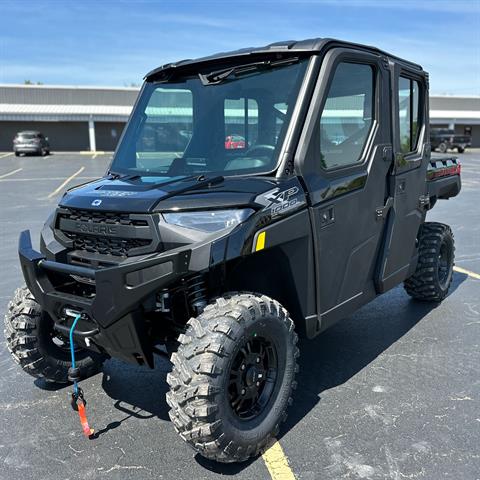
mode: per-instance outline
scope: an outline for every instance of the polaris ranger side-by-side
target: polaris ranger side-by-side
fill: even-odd
[[[7,343],[15,360],[31,375],[62,384],[95,373],[108,356],[154,368],[154,353],[169,352],[174,369],[168,374],[170,417],[177,431],[200,455],[223,462],[242,461],[259,453],[278,432],[290,402],[297,369],[297,332],[311,339],[380,294],[403,282],[408,293],[415,299],[438,302],[446,296],[452,279],[454,248],[452,232],[447,225],[425,222],[426,213],[439,200],[456,196],[460,190],[460,167],[455,158],[431,160],[429,138],[428,75],[421,67],[371,47],[328,39],[290,41],[166,65],[149,72],[105,177],[69,190],[43,228],[39,252],[33,249],[29,232],[21,232],[18,252],[27,287],[18,290],[5,317]],[[226,148],[226,138],[242,137],[236,148]]]

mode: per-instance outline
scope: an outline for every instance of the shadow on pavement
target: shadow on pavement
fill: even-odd
[[[116,400],[114,406],[120,412],[136,419],[149,419],[155,417],[169,421],[168,413],[169,409],[165,398],[168,388],[165,377],[170,369],[170,363],[162,357],[156,356],[155,361],[156,368],[154,370],[129,364],[113,359],[105,362],[103,370],[102,388],[109,397]]]
[[[280,434],[280,438],[284,435],[320,402],[322,392],[345,383],[354,376],[413,328],[439,304],[414,300],[407,296],[402,287],[398,287],[389,293],[379,297],[374,301],[360,309],[357,313],[335,325],[313,340],[303,339],[299,342],[300,354],[300,371],[297,377],[298,388],[294,396],[294,403]],[[449,296],[467,279],[467,275],[454,272]]]
[[[399,287],[362,308],[352,316],[340,322],[313,340],[301,339],[300,344],[300,372],[298,376],[298,389],[286,423],[282,429],[280,437],[284,435],[320,402],[322,392],[346,382],[407,333],[429,313],[436,308],[439,304],[415,301],[408,298],[403,289]],[[97,437],[110,430],[121,427],[122,423],[130,418],[141,419],[159,418],[163,420],[169,420],[168,413],[169,408],[164,397],[167,391],[166,375],[170,368],[169,362],[162,357],[155,357],[156,367],[154,371],[115,360],[105,362],[102,386],[108,396],[116,400],[114,406],[123,415],[119,420],[112,422],[97,433]],[[225,475],[235,475],[250,465],[255,459],[239,464],[222,464],[210,461],[197,454],[195,458],[198,463],[209,471]],[[451,288],[450,295],[466,280],[467,275],[455,272]]]

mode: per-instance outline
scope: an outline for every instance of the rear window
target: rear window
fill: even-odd
[[[21,134],[17,134],[17,137],[24,139],[33,139],[38,137],[40,135],[33,133],[19,133]]]

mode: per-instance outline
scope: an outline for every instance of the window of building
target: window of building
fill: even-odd
[[[368,65],[342,62],[337,66],[320,119],[320,145],[321,163],[324,168],[330,169],[354,165],[362,160],[362,154],[368,135],[373,123],[374,111],[374,69]]]

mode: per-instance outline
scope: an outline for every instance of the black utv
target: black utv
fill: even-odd
[[[148,74],[108,171],[103,178],[68,190],[42,230],[39,253],[32,248],[29,231],[20,233],[19,256],[27,286],[17,291],[6,316],[6,339],[12,355],[26,372],[53,382],[66,383],[71,362],[68,348],[76,349],[76,369],[83,378],[99,370],[104,359],[112,357],[154,368],[154,354],[168,351],[174,368],[168,373],[170,417],[181,437],[203,456],[222,462],[243,461],[258,454],[278,432],[292,398],[298,361],[297,332],[311,339],[339,320],[403,281],[408,294],[419,300],[438,302],[446,297],[452,278],[454,243],[451,229],[445,224],[425,222],[427,212],[438,200],[455,196],[460,190],[460,166],[455,159],[431,160],[429,139],[428,74],[419,66],[374,48],[328,39],[290,41],[164,65]],[[227,137],[240,136],[245,140],[229,149]]]

